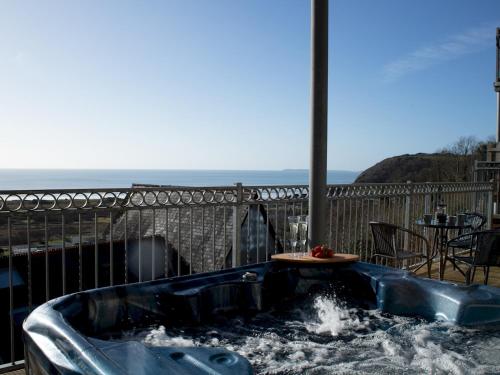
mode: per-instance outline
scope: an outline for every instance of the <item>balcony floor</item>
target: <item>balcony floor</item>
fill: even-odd
[[[465,279],[463,275],[457,270],[453,270],[453,266],[448,262],[446,266],[444,280],[460,284],[465,284]],[[489,276],[488,285],[496,287],[500,287],[500,267],[491,267]],[[484,280],[484,276],[483,272],[481,268],[476,268],[476,274],[474,279],[474,283],[478,284],[482,284]],[[438,267],[438,263],[434,262],[431,271],[431,279],[439,279]],[[425,268],[421,268],[416,274],[423,277],[427,277],[427,273]]]
[[[19,369],[11,372],[4,373],[3,375],[25,375],[25,370],[23,369]]]

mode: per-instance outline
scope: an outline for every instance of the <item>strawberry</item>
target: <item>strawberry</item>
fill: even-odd
[[[326,245],[317,245],[311,250],[310,254],[312,257],[319,258],[330,258],[334,256],[334,252],[333,249],[329,249]]]
[[[321,246],[316,246],[312,249],[311,254],[314,257],[318,257],[319,253],[320,255],[321,250]]]

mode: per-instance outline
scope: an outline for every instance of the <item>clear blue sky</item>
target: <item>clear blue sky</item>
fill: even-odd
[[[310,70],[310,3],[305,0],[226,0],[90,1],[1,0],[0,11],[0,167],[37,168],[279,169],[308,167]],[[363,170],[383,158],[403,153],[432,152],[465,134],[484,138],[495,133],[496,104],[492,84],[495,66],[495,27],[500,25],[500,0],[339,0],[330,2],[330,32],[329,169]]]

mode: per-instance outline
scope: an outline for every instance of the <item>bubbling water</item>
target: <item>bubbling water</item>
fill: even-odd
[[[369,323],[369,318],[365,317],[361,322],[357,315],[358,311],[357,309],[348,309],[340,305],[333,299],[322,297],[315,298],[314,305],[317,314],[318,322],[312,321],[305,324],[306,330],[319,334],[328,334],[332,336],[337,336],[340,334],[349,330],[356,331],[367,327]]]
[[[376,310],[366,310],[346,306],[335,297],[317,296],[311,300],[301,301],[300,308],[289,306],[251,317],[222,318],[208,325],[178,328],[157,327],[135,337],[150,346],[193,346],[224,347],[245,356],[258,374],[417,374],[491,374],[500,372],[500,331],[466,329],[441,322],[430,322],[419,319],[385,315]]]

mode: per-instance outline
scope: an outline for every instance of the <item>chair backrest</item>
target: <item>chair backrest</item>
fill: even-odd
[[[391,224],[379,222],[369,222],[372,232],[374,241],[375,253],[392,257],[396,257],[396,236],[397,226]]]
[[[466,217],[466,222],[471,225],[471,227],[470,231],[474,232],[477,231],[481,230],[481,229],[487,221],[485,216],[479,213],[473,212],[467,212],[469,213],[465,213]]]
[[[488,231],[482,231],[474,233],[473,235],[475,238],[476,247],[474,263],[479,265],[500,266],[500,230],[490,230]]]

